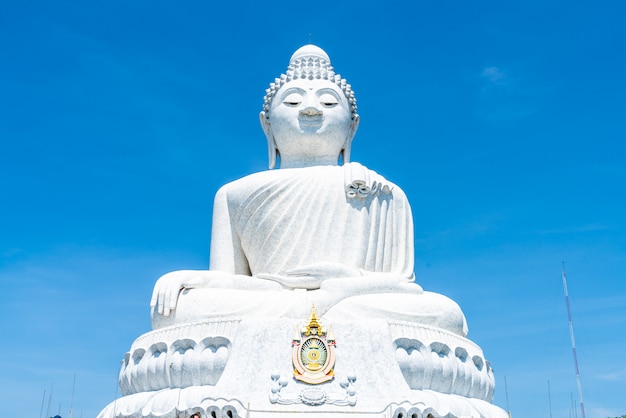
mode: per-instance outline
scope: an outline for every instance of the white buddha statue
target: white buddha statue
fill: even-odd
[[[287,71],[273,82],[267,92],[260,121],[268,142],[270,170],[252,174],[223,186],[215,196],[209,270],[172,272],[161,277],[156,283],[151,301],[153,328],[215,318],[269,317],[306,318],[313,304],[319,315],[325,319],[373,317],[413,322],[438,327],[462,336],[467,334],[465,318],[457,304],[443,295],[426,292],[413,280],[413,226],[410,206],[402,190],[375,172],[350,161],[350,150],[359,122],[354,95],[349,84],[334,72],[327,54],[317,46],[307,45],[294,52]]]
[[[506,412],[491,403],[495,387],[493,371],[479,346],[467,339],[466,320],[457,304],[443,295],[423,291],[413,278],[413,226],[410,205],[401,189],[372,170],[350,160],[351,144],[360,122],[351,86],[334,71],[325,52],[311,44],[296,51],[285,74],[269,86],[260,120],[268,142],[270,170],[252,174],[221,187],[215,198],[209,270],[184,270],[166,274],[156,282],[151,302],[153,330],[138,337],[125,355],[118,375],[122,397],[111,402],[97,417],[102,418],[129,418],[246,417],[257,418],[339,416],[365,417],[506,418]]]

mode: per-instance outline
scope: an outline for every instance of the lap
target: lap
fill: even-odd
[[[288,318],[301,319],[309,317],[311,306],[315,305],[318,315],[328,321],[343,320],[360,320],[364,318],[372,318],[413,322],[442,328],[462,336],[467,334],[465,317],[457,304],[450,299],[437,293],[425,292],[417,294],[401,293],[377,293],[346,297],[338,300],[331,292],[323,290],[308,291],[302,290],[272,290],[220,288],[185,289],[180,293],[176,309],[168,316],[159,315],[153,309],[152,316],[153,329],[179,324],[216,319],[242,319],[247,317],[266,318]]]

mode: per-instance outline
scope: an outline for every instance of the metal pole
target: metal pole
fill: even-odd
[[[552,418],[551,400],[550,384],[549,380],[547,381],[548,385],[548,392],[549,408],[550,418]]]
[[[54,388],[54,384],[53,382],[52,386],[48,401],[46,417],[49,417],[50,413],[50,403],[51,405],[52,396]]]
[[[75,373],[74,375],[73,384],[71,400],[69,414],[69,418],[72,418],[73,416],[73,406],[75,389],[76,375]]]
[[[577,383],[579,397],[580,399],[581,417],[585,418],[584,404],[583,399],[581,382],[578,363],[575,343],[574,332],[571,314],[568,292],[566,276],[564,263],[563,261],[562,268],[562,276],[563,284],[568,316],[570,336],[573,353]]]
[[[40,413],[40,417],[38,418],[41,418],[43,413],[43,409],[45,401],[46,390],[44,388],[44,390],[41,406]]]
[[[506,375],[504,377],[505,389],[507,408],[507,413],[509,418],[511,418],[511,414],[509,406],[508,387],[507,382]]]

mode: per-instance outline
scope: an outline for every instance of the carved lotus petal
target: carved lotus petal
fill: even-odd
[[[314,388],[309,388],[311,389],[306,389],[302,391],[301,396],[303,403],[310,405],[320,405],[324,403],[326,399],[326,395],[324,391],[320,389]]]

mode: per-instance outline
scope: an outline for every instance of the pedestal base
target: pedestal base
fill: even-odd
[[[506,412],[491,404],[495,384],[491,368],[479,347],[467,339],[441,329],[413,323],[375,320],[321,322],[332,331],[336,344],[336,360],[333,380],[315,385],[301,382],[293,378],[292,341],[297,331],[306,321],[283,318],[272,320],[254,319],[205,321],[160,329],[141,336],[133,344],[120,373],[120,386],[124,396],[112,402],[99,414],[98,418],[187,418],[198,412],[202,418],[236,417],[267,418],[291,415],[336,417],[348,414],[354,417],[423,418],[462,417],[507,418]]]

